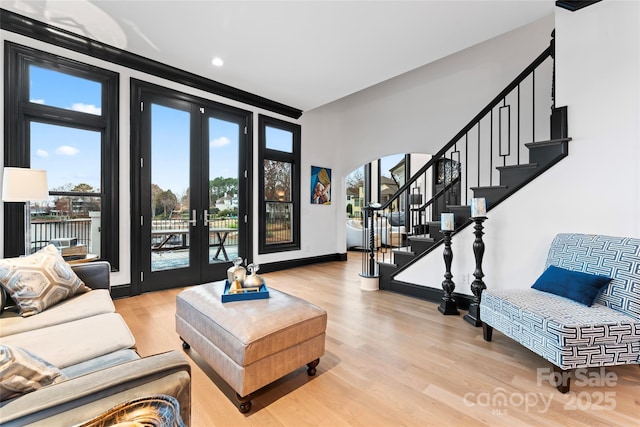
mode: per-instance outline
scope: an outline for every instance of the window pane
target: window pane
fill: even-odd
[[[34,252],[44,247],[52,241],[68,241],[69,245],[63,249],[59,248],[63,256],[68,259],[79,258],[87,254],[94,254],[100,256],[101,238],[100,230],[101,222],[101,197],[51,196],[47,202],[31,202],[31,251]]]
[[[266,139],[265,143],[266,148],[280,151],[289,153],[293,153],[293,133],[289,131],[284,130],[267,126],[265,128],[265,135]]]
[[[266,244],[269,245],[287,243],[293,242],[292,232],[293,210],[293,203],[266,202],[266,209],[265,227],[266,231]]]
[[[384,203],[396,192],[404,180],[404,171],[403,167],[404,163],[404,154],[397,154],[395,155],[387,156],[380,159],[380,179],[379,183],[380,187],[380,198],[379,202]],[[398,171],[402,168],[402,177]]]
[[[102,84],[97,82],[63,73],[49,69],[40,67],[31,64],[29,67],[30,83],[29,90],[29,102],[36,103],[76,111],[97,115],[101,115],[101,100]]]
[[[30,127],[31,135],[31,168],[47,170],[47,180],[50,191],[81,192],[99,193],[101,189],[101,132],[91,131],[67,127],[31,122]]]
[[[360,167],[347,176],[346,181],[347,205],[347,214],[353,218],[361,218],[361,211],[360,207],[364,204],[364,182],[365,170],[364,165]]]
[[[292,167],[291,163],[281,162],[279,161],[264,159],[264,196],[265,200],[283,202],[287,202],[291,201],[291,177]]]
[[[190,204],[190,113],[185,111],[151,103],[151,186],[150,190],[152,208],[151,241],[151,271],[157,271],[188,267],[190,263],[190,240],[188,223]]]

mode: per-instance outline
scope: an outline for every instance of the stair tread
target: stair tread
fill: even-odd
[[[538,168],[538,163],[527,163],[525,164],[512,165],[500,166],[496,167],[496,169],[500,170],[515,169]]]
[[[406,254],[410,254],[413,253],[410,247],[408,246],[402,246],[404,247],[400,247],[392,248],[391,252],[396,253]]]
[[[393,263],[381,262],[377,262],[378,265],[383,268],[386,267],[393,268],[397,268],[397,264]]]
[[[526,143],[525,144],[526,147],[535,146],[551,145],[556,144],[563,142],[568,142],[572,140],[571,136],[565,138],[554,139],[548,140],[538,141]]]
[[[436,242],[434,241],[436,240],[431,237],[424,237],[424,235],[412,235],[407,237],[411,240],[414,240],[428,242]]]
[[[487,186],[471,187],[472,190],[476,190],[495,189],[508,189],[508,186],[504,185],[494,185],[492,186]]]

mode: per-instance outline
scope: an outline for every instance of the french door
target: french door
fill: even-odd
[[[133,92],[139,96],[139,158],[135,163],[139,191],[134,196],[139,214],[138,233],[132,233],[137,244],[131,248],[140,277],[132,277],[132,285],[138,281],[133,291],[145,292],[207,282],[226,278],[226,271],[236,257],[246,258],[248,247],[248,209],[250,145],[249,128],[250,113],[186,95],[141,84],[140,90]]]

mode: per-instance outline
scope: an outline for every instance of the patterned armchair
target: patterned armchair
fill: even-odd
[[[612,279],[591,307],[552,293],[531,289],[483,291],[480,307],[480,316],[483,323],[485,341],[490,341],[494,328],[523,345],[552,363],[559,375],[554,376],[558,390],[564,393],[569,391],[571,373],[573,369],[628,364],[640,364],[640,239],[633,238],[580,234],[558,234],[553,241],[548,253],[546,267],[555,266],[568,271],[608,277]]]

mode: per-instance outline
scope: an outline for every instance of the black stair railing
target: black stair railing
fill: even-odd
[[[454,206],[464,210],[474,193],[486,188],[501,188],[500,168],[519,168],[536,167],[530,163],[526,144],[542,140],[551,140],[551,113],[554,109],[554,79],[553,38],[550,46],[546,49],[431,158],[387,200],[363,208],[362,277],[378,277],[378,263],[393,263],[393,256],[400,251],[410,251],[406,239],[418,236],[436,241],[441,240],[442,235],[439,231],[440,213],[455,211]],[[456,229],[468,223],[468,216],[456,215]],[[499,200],[487,200],[488,210]]]

